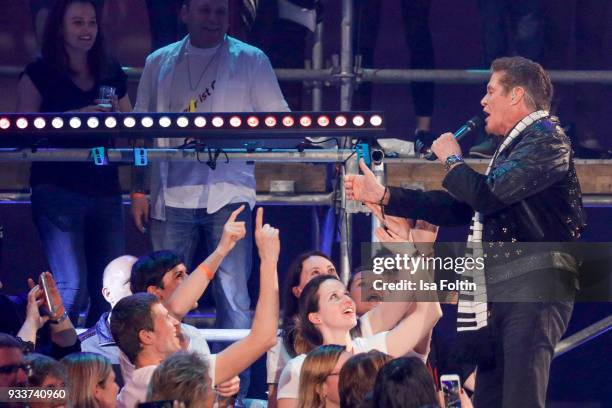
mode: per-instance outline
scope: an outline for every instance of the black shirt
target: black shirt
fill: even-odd
[[[98,91],[100,86],[105,85],[115,87],[117,96],[121,99],[127,93],[127,77],[121,68],[119,64],[114,63],[107,76],[96,82],[90,90],[84,91],[77,86],[66,73],[60,71],[40,57],[27,66],[24,73],[28,75],[41,95],[42,99],[40,112],[64,112],[79,109],[86,106],[95,104],[94,100],[98,98]],[[97,166],[92,162],[36,162],[32,164],[30,182],[32,187],[43,184],[54,185],[78,193],[94,196],[107,196],[121,193],[118,176],[118,169],[117,165]],[[92,141],[84,139],[65,142],[54,142],[53,147],[93,148],[101,145],[100,140]]]

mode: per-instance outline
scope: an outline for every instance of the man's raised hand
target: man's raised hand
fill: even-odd
[[[237,217],[244,209],[246,205],[241,205],[239,208],[232,212],[225,224],[223,229],[223,233],[217,248],[218,252],[219,251],[225,256],[233,249],[238,241],[245,237],[246,233],[245,221],[236,221]]]
[[[350,199],[367,203],[379,203],[383,197],[385,190],[384,186],[377,181],[375,176],[365,163],[364,159],[360,159],[359,166],[364,175],[348,175],[344,176],[344,185],[347,198]]]
[[[259,256],[262,262],[266,261],[277,262],[280,254],[280,245],[279,230],[270,226],[269,224],[263,224],[263,216],[264,210],[260,206],[257,210],[255,228],[255,240]]]

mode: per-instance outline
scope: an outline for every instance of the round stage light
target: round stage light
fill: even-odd
[[[215,116],[211,121],[212,125],[217,128],[223,126],[224,122],[223,118],[219,116]]]
[[[273,116],[267,116],[264,121],[267,127],[272,127],[276,126],[277,122],[276,118]]]
[[[22,117],[20,118],[18,118],[16,122],[16,126],[20,129],[25,129],[28,125],[28,120]]]
[[[359,115],[356,115],[352,120],[354,126],[360,127],[364,125],[365,124],[365,120],[363,116]]]
[[[285,116],[282,120],[282,124],[286,127],[290,127],[294,125],[295,121],[293,117],[289,116]]]
[[[109,128],[115,128],[117,124],[117,120],[113,117],[107,117],[104,122],[106,127]]]
[[[82,123],[79,117],[74,117],[70,119],[69,122],[70,127],[74,128],[75,129],[80,128]]]
[[[64,122],[62,118],[58,117],[56,117],[52,119],[51,124],[53,128],[58,129],[62,128],[64,126]]]
[[[44,118],[40,117],[39,117],[34,120],[34,126],[38,129],[42,129],[46,126],[46,122]]]
[[[377,127],[382,125],[382,117],[379,115],[373,115],[370,119],[370,124],[373,126]]]
[[[153,126],[154,125],[154,121],[151,117],[147,116],[146,116],[141,119],[141,125],[146,128],[149,128]]]
[[[308,127],[311,126],[312,122],[312,119],[308,116],[302,116],[300,119],[300,125],[304,127]]]
[[[94,117],[90,117],[87,121],[87,126],[88,124],[89,128],[96,128],[99,126],[99,122],[98,118]]]
[[[125,118],[124,119],[123,123],[126,128],[132,128],[136,125],[136,121],[134,118],[134,117],[129,116]]]
[[[204,117],[200,116],[199,116],[194,119],[194,123],[196,127],[201,128],[205,126],[206,126],[206,120]]]
[[[179,127],[184,128],[188,126],[189,125],[189,121],[187,117],[183,116],[181,116],[177,118],[177,124]]]
[[[346,126],[347,122],[346,116],[340,115],[336,117],[334,121],[337,126],[341,127]]]
[[[230,118],[229,122],[231,127],[237,127],[241,126],[242,121],[240,117],[236,116],[234,116]]]
[[[324,116],[320,116],[317,120],[318,125],[322,127],[325,127],[329,125],[330,124],[330,120],[328,116],[322,115]]]
[[[0,118],[0,129],[5,130],[9,128],[11,124],[10,125],[10,120],[7,118]]]
[[[159,119],[159,125],[164,128],[169,128],[167,127],[171,126],[172,122],[170,118],[166,116],[164,116]]]
[[[251,116],[247,118],[247,125],[251,127],[257,127],[259,124],[259,120],[258,118],[254,116]]]

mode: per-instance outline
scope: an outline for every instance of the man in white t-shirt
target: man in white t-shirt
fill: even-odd
[[[118,397],[118,407],[133,408],[138,402],[145,402],[147,387],[154,370],[158,364],[171,354],[181,349],[179,338],[179,321],[174,318],[161,303],[156,296],[148,293],[138,293],[121,299],[114,307],[111,317],[111,332],[119,348],[128,358],[135,368],[130,378],[125,378],[126,382]],[[214,359],[210,359],[210,366],[214,367]],[[211,379],[214,375],[214,369],[210,369],[212,373]]]
[[[148,56],[139,85],[135,111],[144,112],[242,112],[289,111],[268,58],[261,50],[226,35],[228,27],[228,0],[188,0],[181,9],[181,16],[190,32],[183,40],[160,49]],[[254,166],[245,162],[219,160],[214,169],[201,162],[163,162],[152,165],[150,202],[151,234],[154,250],[166,249],[179,253],[190,270],[197,241],[204,241],[210,253],[220,238],[224,220],[239,206],[245,204],[246,208],[239,219],[245,222],[247,231],[251,231],[251,211],[255,203],[255,189]],[[251,270],[251,255],[252,241],[248,233],[221,266],[213,285],[213,293],[217,309],[216,328],[250,328],[250,301],[247,284]],[[137,227],[144,232],[149,215],[149,204],[143,192],[147,189],[141,178],[132,193],[132,214]],[[156,147],[173,147],[183,144],[185,140],[156,139]]]

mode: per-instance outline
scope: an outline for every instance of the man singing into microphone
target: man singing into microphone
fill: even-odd
[[[463,161],[461,149],[452,133],[444,133],[430,147],[448,171],[442,183],[446,191],[421,191],[381,186],[364,163],[359,163],[364,175],[345,176],[346,196],[355,200],[383,205],[387,214],[422,220],[441,226],[470,225],[469,247],[482,249],[487,256],[483,273],[486,280],[483,293],[461,293],[458,308],[457,344],[461,347],[460,356],[478,365],[475,395],[475,407],[544,407],[550,366],[555,346],[565,331],[572,312],[574,294],[577,287],[577,264],[573,257],[561,250],[544,250],[536,244],[517,246],[521,242],[558,243],[578,240],[585,223],[580,188],[574,166],[571,146],[557,119],[548,113],[553,91],[549,76],[540,65],[522,57],[499,58],[492,63],[492,75],[481,103],[486,114],[486,132],[503,138],[484,176],[478,173]]]

